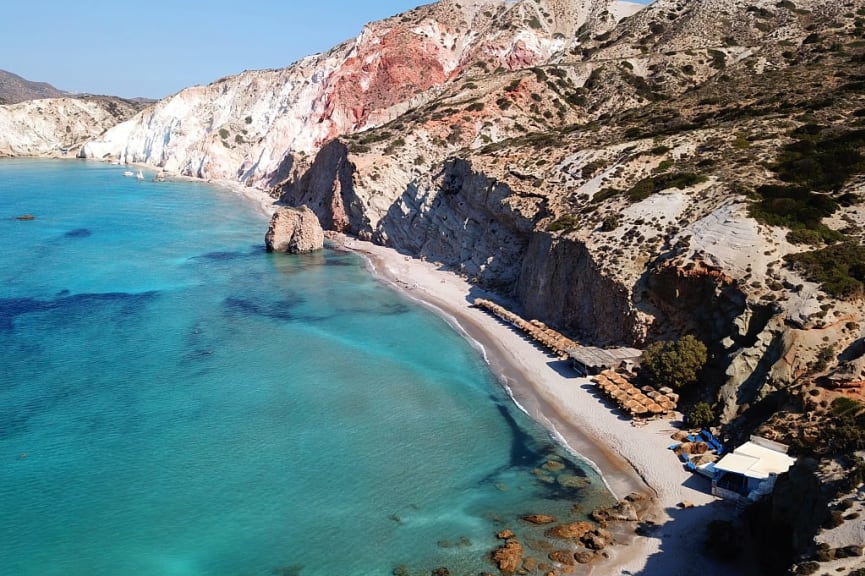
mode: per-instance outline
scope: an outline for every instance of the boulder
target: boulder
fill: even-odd
[[[565,565],[570,566],[574,566],[576,562],[573,552],[568,551],[564,550],[556,550],[548,554],[549,559],[554,562]]]
[[[584,551],[579,551],[574,554],[575,560],[580,564],[589,564],[595,558],[595,554],[593,552],[586,550],[582,550]]]
[[[546,532],[546,536],[549,537],[564,539],[579,539],[593,530],[592,524],[585,522],[574,522],[576,523],[562,524],[551,528]]]
[[[493,560],[501,572],[508,573],[512,573],[517,571],[520,566],[522,561],[523,547],[516,539],[511,539],[506,541],[504,545],[495,550],[493,554]]]
[[[265,243],[268,252],[285,252],[293,254],[309,253],[323,248],[324,240],[324,233],[318,218],[314,212],[305,205],[299,208],[285,207],[279,208],[272,217],[269,228],[265,237]]]

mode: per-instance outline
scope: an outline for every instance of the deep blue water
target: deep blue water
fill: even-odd
[[[8,576],[189,575],[384,575],[403,564],[410,574],[429,574],[433,567],[448,566],[454,574],[491,570],[485,558],[502,527],[520,528],[518,514],[550,511],[569,521],[583,518],[572,506],[578,501],[587,510],[610,499],[594,472],[557,449],[543,432],[512,406],[476,351],[437,318],[371,279],[358,256],[330,251],[308,256],[268,255],[262,247],[267,218],[235,194],[201,184],[149,182],[123,177],[120,166],[64,161],[0,160],[0,499],[0,574]],[[565,475],[588,477],[589,489],[566,489],[538,468],[551,459],[565,462]],[[15,219],[26,212],[36,217],[30,222]]]

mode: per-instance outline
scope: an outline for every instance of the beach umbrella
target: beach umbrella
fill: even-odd
[[[653,414],[662,414],[667,411],[660,405],[654,402],[647,403],[645,406],[648,411]]]
[[[644,385],[646,386],[641,387],[641,391],[648,395],[653,392],[655,392],[654,388],[653,387],[649,385]]]
[[[647,408],[642,405],[638,403],[636,405],[631,408],[631,412],[636,415],[644,414],[648,412]]]
[[[630,396],[636,396],[641,394],[641,392],[636,388],[630,385],[625,389],[626,393]]]
[[[669,394],[674,392],[672,388],[668,387],[662,387],[658,389],[662,394],[669,395]]]

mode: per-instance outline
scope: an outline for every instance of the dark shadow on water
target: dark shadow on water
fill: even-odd
[[[17,316],[48,311],[61,311],[79,316],[91,309],[101,308],[107,305],[142,306],[157,296],[158,292],[152,291],[141,293],[127,293],[121,292],[97,294],[82,294],[68,295],[68,291],[61,291],[58,298],[51,300],[40,300],[32,298],[22,298],[0,299],[0,330],[11,330],[14,326],[14,320]]]
[[[510,467],[515,468],[534,468],[543,462],[544,452],[538,444],[535,438],[524,430],[515,419],[508,406],[500,402],[496,402],[496,407],[511,431],[510,456]]]
[[[294,310],[305,302],[304,298],[297,295],[292,295],[279,301],[245,298],[234,296],[228,297],[223,301],[223,305],[227,313],[232,314],[248,315],[266,317],[283,321],[290,321],[297,320]]]
[[[71,238],[85,238],[89,237],[93,234],[89,229],[85,228],[80,228],[69,231],[64,234],[64,237]]]

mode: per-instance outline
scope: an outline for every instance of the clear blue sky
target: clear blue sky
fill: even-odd
[[[34,81],[48,82],[63,90],[133,97],[161,98],[191,85],[208,83],[221,77],[248,69],[281,68],[306,55],[326,50],[342,41],[356,36],[365,23],[405,11],[431,0],[149,0],[142,2],[126,2],[122,0],[10,0],[4,3],[0,20],[0,68]]]

